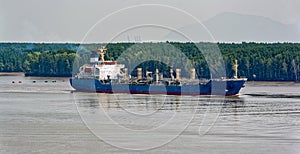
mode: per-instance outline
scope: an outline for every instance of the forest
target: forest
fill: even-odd
[[[144,51],[148,50],[162,54],[160,61],[147,61],[140,64],[136,67],[141,67],[145,70],[154,71],[157,67],[162,71],[164,75],[168,76],[170,67],[168,65],[177,55],[167,54],[172,50],[178,50],[177,54],[183,54],[191,63],[192,67],[196,68],[197,76],[203,78],[210,78],[212,73],[212,68],[216,68],[221,65],[225,66],[226,73],[226,77],[231,78],[234,74],[233,67],[235,59],[239,61],[238,72],[239,77],[246,77],[250,81],[299,81],[300,73],[300,43],[257,43],[253,42],[231,43],[214,43],[168,42],[152,43],[148,42],[146,43],[119,43],[99,44],[95,43],[87,44],[65,43],[0,43],[0,72],[24,72],[29,76],[59,76],[70,77],[75,74],[79,67],[89,62],[90,55],[93,54],[98,47],[105,46],[109,52],[105,55],[105,59],[110,60],[116,60],[120,63],[128,64],[133,62],[129,59],[136,59],[141,61],[151,58],[152,55]],[[132,51],[134,54],[121,55],[125,51]],[[220,52],[224,63],[220,63],[220,57],[216,54]],[[163,55],[167,55],[172,58],[167,58]],[[174,69],[178,66],[172,66]]]

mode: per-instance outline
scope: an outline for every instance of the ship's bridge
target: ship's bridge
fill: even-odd
[[[80,69],[79,77],[86,78],[95,78],[100,80],[113,79],[119,79],[119,77],[123,76],[121,69],[125,68],[124,64],[119,64],[115,61],[106,61],[104,57],[107,51],[107,49],[103,47],[101,47],[91,54],[90,59],[90,64],[85,65],[82,67]]]
[[[95,74],[96,78],[103,80],[108,79],[108,75],[110,78],[111,79],[117,79],[122,75],[121,72],[121,68],[122,70],[125,66],[122,64],[118,64],[117,62],[113,61],[104,61],[106,62],[101,62],[100,64],[95,66],[96,69]]]

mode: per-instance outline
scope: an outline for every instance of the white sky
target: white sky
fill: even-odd
[[[113,12],[129,6],[140,4],[162,4],[174,7],[185,11],[202,21],[206,20],[222,12],[233,12],[243,14],[256,15],[266,17],[287,24],[292,24],[300,21],[300,0],[185,0],[106,0],[108,1],[100,0],[0,0],[0,41],[7,41],[62,42],[80,42],[91,27],[101,19],[107,15]],[[141,9],[133,9],[131,13],[133,18],[116,15],[112,27],[105,27],[105,30],[101,29],[107,33],[117,33],[113,27],[131,22],[135,22],[135,18],[139,17],[148,16],[140,12],[146,11],[151,14],[155,12],[157,18],[162,14],[167,14],[168,9],[154,8],[152,9],[149,8],[145,10]],[[177,17],[172,16],[166,21],[166,18],[162,18],[160,22],[168,22],[170,24],[177,21],[188,22],[179,12]],[[153,21],[158,22],[158,19]]]

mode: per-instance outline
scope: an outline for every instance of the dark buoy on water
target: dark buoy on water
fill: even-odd
[[[52,83],[55,83],[56,81],[57,80],[52,80]]]
[[[12,83],[15,83],[15,81],[12,81]]]
[[[43,81],[46,83],[48,83],[48,81]]]
[[[18,81],[18,83],[22,83],[22,81]]]
[[[36,83],[36,81],[31,81],[34,83]]]

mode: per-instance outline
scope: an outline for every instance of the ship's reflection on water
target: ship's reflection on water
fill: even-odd
[[[95,132],[105,128],[100,127],[109,123],[110,125],[117,124],[117,126],[131,130],[146,131],[160,129],[163,125],[164,129],[151,133],[153,134],[162,133],[168,130],[172,135],[176,136],[188,126],[196,134],[202,135],[208,132],[216,122],[220,116],[224,116],[224,112],[228,112],[232,115],[238,114],[239,108],[243,109],[245,102],[243,98],[237,97],[205,96],[183,96],[161,95],[139,95],[117,94],[101,94],[97,93],[91,94],[78,93],[76,97],[77,105],[82,118],[91,129]],[[102,131],[97,133],[104,135],[106,134]]]
[[[224,100],[223,108],[225,109],[228,108],[233,108],[235,109],[240,108],[244,108],[245,106],[245,101],[243,97],[238,97],[239,96],[235,97],[226,97]]]
[[[142,95],[134,94],[136,95],[118,94],[93,94],[87,95],[81,94],[77,94],[76,99],[79,106],[92,109],[102,109],[106,110],[117,109],[126,109],[131,110],[144,111],[149,113],[154,112],[159,110],[162,111],[190,111],[194,112],[196,110],[206,109],[208,107],[216,107],[225,109],[239,108],[243,108],[245,103],[244,98],[238,97],[239,96],[233,97],[207,96],[184,96],[162,95]]]

